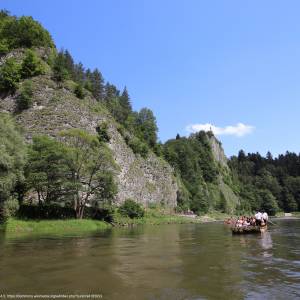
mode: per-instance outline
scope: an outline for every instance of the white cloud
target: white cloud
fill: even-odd
[[[192,124],[187,126],[186,129],[188,132],[193,133],[203,130],[204,131],[210,131],[210,130],[216,135],[231,135],[239,137],[252,133],[255,128],[256,127],[254,127],[250,125],[246,125],[242,123],[237,123],[237,124],[233,126],[219,127],[208,123],[204,124]]]

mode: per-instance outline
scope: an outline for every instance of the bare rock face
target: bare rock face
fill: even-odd
[[[176,205],[177,193],[178,187],[173,174],[173,170],[167,162],[160,158],[150,151],[149,156],[145,159],[138,155],[134,154],[130,147],[128,147],[124,139],[117,129],[117,124],[105,108],[100,104],[89,94],[82,100],[77,98],[74,94],[73,82],[67,82],[60,86],[52,80],[50,74],[46,74],[32,78],[33,86],[33,106],[23,112],[15,114],[16,121],[20,126],[24,128],[24,134],[27,141],[30,142],[33,136],[39,134],[46,134],[55,137],[62,130],[73,128],[78,128],[86,130],[91,133],[96,134],[96,127],[104,121],[108,126],[108,133],[110,137],[109,145],[116,162],[119,166],[119,172],[116,176],[116,181],[118,185],[118,193],[115,200],[117,204],[121,203],[129,197],[147,207],[151,203],[158,204],[163,204],[172,210]],[[18,92],[14,95],[10,95],[0,98],[0,111],[5,112],[15,113]],[[19,50],[16,55],[21,55]]]
[[[213,136],[211,136],[209,140],[210,142],[211,147],[213,156],[214,156],[215,161],[216,161],[222,165],[224,167],[228,167],[227,164],[227,159],[226,157],[220,141],[219,141]]]
[[[126,144],[122,136],[111,126],[109,134],[111,138],[110,143],[110,147],[114,154],[115,159],[121,170],[118,176],[119,186],[118,198],[121,203],[128,198],[136,199],[139,202],[146,206],[147,206],[151,203],[164,205],[171,208],[175,207],[178,187],[172,169],[169,164],[152,153],[150,153],[146,159],[134,154],[130,148]]]

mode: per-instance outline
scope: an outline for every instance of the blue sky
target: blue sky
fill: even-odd
[[[7,9],[16,15],[31,15],[45,26],[50,32],[58,48],[64,47],[71,52],[76,61],[80,61],[87,67],[100,69],[106,79],[121,88],[127,85],[135,110],[146,106],[152,109],[156,115],[159,128],[159,136],[162,141],[175,137],[176,133],[188,135],[187,126],[191,129],[212,127],[218,134],[228,156],[235,154],[242,148],[247,152],[260,152],[264,154],[269,150],[275,154],[291,151],[300,152],[299,136],[300,132],[300,21],[299,17],[300,1],[226,0],[222,1],[176,0],[93,0],[78,1],[56,0],[0,0],[0,7]]]

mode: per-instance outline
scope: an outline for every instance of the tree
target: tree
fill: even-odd
[[[70,175],[68,161],[68,150],[64,145],[64,144],[54,139],[44,135],[34,137],[32,145],[29,147],[28,156],[28,163],[26,167],[26,178],[28,189],[34,189],[37,193],[39,205],[43,203],[48,204],[58,203],[66,205],[72,203],[72,196],[73,192],[76,188],[73,184]]]
[[[85,95],[85,94],[82,84],[76,84],[75,89],[74,91],[76,96],[80,99],[83,99]]]
[[[0,153],[0,217],[3,212],[4,203],[10,199],[14,192],[16,185],[24,180],[23,170],[26,158],[26,148],[23,140],[13,121],[7,114],[1,113],[0,116],[0,138],[1,142]]]
[[[156,119],[153,113],[150,109],[146,108],[142,108],[138,114],[137,119],[137,123],[138,129],[143,140],[152,148],[154,147],[157,141],[157,134],[158,128],[156,123]]]
[[[64,65],[73,80],[74,80],[75,66],[74,61],[69,51],[67,50],[63,51],[62,49],[61,52],[63,52],[64,60]]]
[[[35,52],[30,49],[29,48],[26,52],[25,57],[22,63],[21,68],[21,75],[24,79],[25,78],[36,76],[44,73],[44,68],[41,59],[37,56]]]
[[[132,107],[130,102],[130,98],[126,87],[125,87],[119,99],[121,107],[122,107],[123,116],[122,117],[121,124],[123,124],[126,120],[132,111]]]
[[[104,144],[100,143],[96,135],[90,135],[85,131],[76,129],[61,132],[60,136],[58,141],[46,136],[35,137],[29,153],[29,162],[26,170],[28,185],[37,192],[40,203],[59,203],[63,205],[73,207],[76,213],[76,218],[82,218],[87,204],[99,206],[103,203],[110,203],[113,199],[117,189],[113,176],[115,166],[110,151]]]
[[[100,71],[96,68],[92,73],[86,72],[87,79],[88,79],[91,85],[91,91],[93,95],[98,101],[102,101],[104,98],[104,80],[102,75]]]
[[[17,89],[18,83],[20,80],[20,68],[19,66],[13,58],[8,58],[5,63],[1,66],[0,71],[0,92],[6,92],[10,91],[13,92]]]
[[[85,79],[85,71],[82,63],[80,61],[79,63],[74,65],[74,74],[72,79],[76,82],[82,84],[83,84],[83,83]]]
[[[31,17],[21,16],[23,17],[18,18],[10,16],[6,16],[3,22],[2,29],[0,32],[0,39],[6,39],[9,47],[11,49],[26,47],[26,48],[39,47],[49,47],[54,48],[54,44],[50,35],[48,31],[44,29],[40,23],[36,21]]]
[[[107,103],[111,100],[115,98],[118,98],[120,93],[118,89],[117,89],[115,85],[111,84],[108,82],[107,82],[104,88],[105,96],[105,98],[104,99],[106,103]]]
[[[275,215],[279,208],[275,198],[270,191],[266,190],[259,190],[258,193],[258,197],[260,198],[262,205],[261,204],[261,209],[265,211],[270,215]]]
[[[207,194],[206,191],[199,189],[197,193],[193,196],[191,203],[191,210],[197,214],[206,213],[208,212],[209,208],[209,199]]]
[[[33,99],[32,101],[33,93],[32,81],[28,80],[23,83],[20,93],[17,98],[17,109],[18,111],[22,111],[31,107],[32,105]]]
[[[55,58],[54,61],[53,68],[52,66],[53,72],[53,77],[56,81],[61,82],[65,80],[69,77],[69,74],[67,69],[65,65],[65,61],[63,52],[59,52]]]
[[[73,204],[77,218],[82,218],[86,204],[91,202],[95,203],[99,202],[111,202],[117,190],[116,186],[112,178],[112,176],[115,166],[110,151],[104,144],[100,143],[96,135],[90,135],[85,131],[78,129],[74,129],[61,132],[61,140],[65,143],[68,148],[68,162],[70,170],[71,178],[75,188],[73,195]]]

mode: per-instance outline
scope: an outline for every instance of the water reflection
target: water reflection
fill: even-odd
[[[0,293],[101,293],[105,299],[247,299],[295,299],[300,296],[300,221],[281,222],[279,226],[270,228],[269,232],[256,235],[233,236],[229,229],[220,224],[151,226],[119,229],[84,237],[64,238],[52,238],[20,240],[0,240]]]
[[[261,246],[264,250],[267,250],[272,249],[273,245],[271,236],[270,232],[263,232],[262,234],[261,232],[261,237],[259,241]]]

